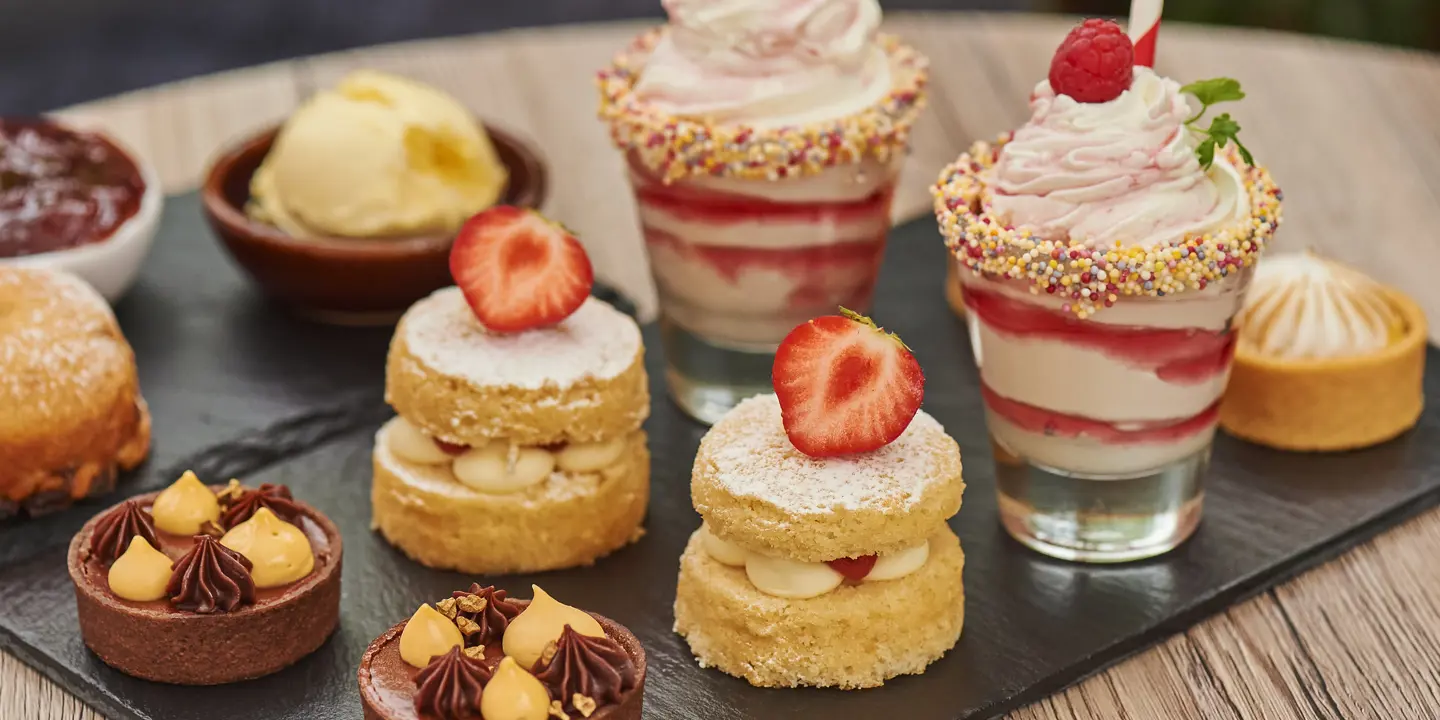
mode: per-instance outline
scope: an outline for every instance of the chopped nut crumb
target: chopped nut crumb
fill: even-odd
[[[594,713],[597,707],[597,703],[593,698],[577,693],[573,695],[572,702],[577,711],[579,711],[583,717],[588,718]]]
[[[455,619],[455,623],[462,633],[467,636],[479,633],[482,629],[480,625],[469,618],[459,614]]]
[[[438,611],[448,619],[455,620],[457,615],[456,605],[457,606],[456,600],[452,598],[447,598],[436,603],[435,606]]]
[[[562,704],[559,700],[556,700],[551,702],[549,709],[550,716],[559,720],[570,720],[569,714],[564,712]]]
[[[200,528],[200,533],[217,538],[223,537],[226,530],[214,522],[206,519],[202,524]]]
[[[476,646],[468,647],[463,649],[462,652],[466,656],[476,660],[484,660],[485,652],[485,645],[478,645]]]
[[[487,603],[485,598],[475,595],[465,595],[457,599],[451,599],[458,606],[459,610],[468,613],[478,613],[485,610]]]
[[[228,502],[236,500],[244,494],[244,492],[239,481],[232,478],[223,490],[217,493],[217,499],[222,505]]]
[[[558,646],[557,641],[551,640],[544,645],[538,666],[544,667],[548,666],[558,651]]]

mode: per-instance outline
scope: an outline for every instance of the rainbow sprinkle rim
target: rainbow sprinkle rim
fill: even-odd
[[[816,174],[831,166],[861,162],[868,154],[885,163],[893,153],[907,151],[911,128],[926,103],[925,87],[928,80],[928,59],[893,36],[881,34],[877,40],[891,62],[892,88],[882,99],[861,112],[831,121],[773,128],[758,128],[738,123],[720,123],[662,112],[635,97],[633,90],[648,55],[667,31],[661,26],[639,36],[628,49],[616,54],[611,66],[597,74],[601,98],[599,117],[610,124],[613,143],[623,151],[632,152],[667,183],[690,176],[719,176],[771,180]]]
[[[1125,296],[1160,297],[1204,288],[1253,264],[1281,222],[1283,194],[1263,167],[1245,165],[1232,146],[1221,151],[1243,175],[1252,206],[1248,224],[1179,240],[1160,247],[1127,246],[1117,243],[1108,248],[1093,248],[1078,240],[1061,242],[1034,237],[1028,229],[1007,226],[990,217],[982,174],[993,166],[1010,135],[1005,134],[994,145],[981,141],[943,170],[932,190],[935,212],[947,245],[961,264],[978,275],[1030,280],[1031,290],[1069,298],[1063,309],[1083,319]]]

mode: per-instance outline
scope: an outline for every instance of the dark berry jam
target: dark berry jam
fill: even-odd
[[[138,212],[146,185],[136,164],[121,150],[101,135],[71,130],[41,118],[0,118],[0,257],[15,257],[68,249],[106,240],[119,226]]]

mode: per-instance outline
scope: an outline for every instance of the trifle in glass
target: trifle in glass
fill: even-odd
[[[1192,127],[1200,104],[1176,82],[1137,66],[1122,93],[1105,101],[1081,102],[1041,82],[1032,94],[1030,122],[993,144],[980,142],[943,171],[934,191],[935,208],[947,245],[961,265],[960,279],[995,458],[1001,516],[1007,531],[1023,543],[1050,556],[1089,562],[1115,562],[1153,556],[1174,548],[1192,533],[1200,519],[1204,476],[1234,349],[1232,321],[1240,307],[1252,266],[1280,222],[1280,193],[1264,169],[1245,162],[1233,142],[1204,164],[1203,135]]]
[[[601,114],[625,157],[659,299],[668,384],[675,401],[692,416],[711,423],[745,397],[769,391],[774,350],[793,326],[844,306],[864,313],[869,307],[890,224],[891,197],[913,123],[924,102],[925,59],[895,39],[877,33],[881,11],[874,0],[666,0],[670,23],[641,36],[601,74]]]

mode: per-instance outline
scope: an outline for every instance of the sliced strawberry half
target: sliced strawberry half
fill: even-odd
[[[583,247],[565,228],[534,211],[508,206],[497,206],[475,215],[460,229],[451,251],[449,260],[451,275],[478,319],[487,329],[498,332],[515,332],[559,323],[578,309],[590,293],[593,283],[593,269]]]
[[[441,451],[452,456],[457,456],[465,453],[471,448],[467,445],[450,443],[436,439],[434,442]]]
[[[855,558],[843,558],[827,561],[828,565],[851,582],[860,582],[872,571],[878,559],[877,555],[867,555]]]
[[[771,378],[780,403],[785,431],[796,448],[809,456],[824,457],[872,451],[892,442],[906,429],[922,403],[924,384],[923,372],[907,346],[895,335],[877,327],[870,319],[841,307],[841,315],[816,318],[793,329],[777,350]]]

